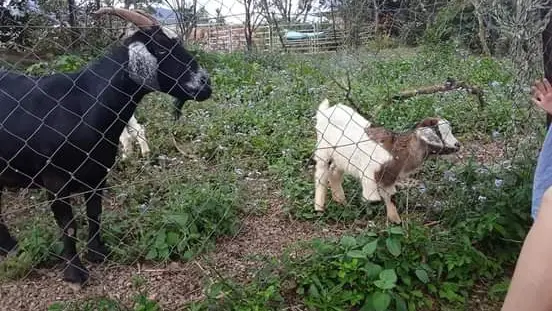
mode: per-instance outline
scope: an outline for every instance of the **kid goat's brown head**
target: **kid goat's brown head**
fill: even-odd
[[[457,152],[460,148],[460,144],[452,132],[450,122],[442,118],[427,118],[415,125],[415,132],[418,138],[427,144],[428,152],[435,155],[444,155]]]
[[[405,133],[396,133],[379,126],[372,126],[365,129],[365,131],[371,139],[381,144],[385,149],[394,154],[402,150],[406,151],[413,137],[415,137],[424,143],[428,154],[437,155],[444,155],[456,152],[460,149],[460,144],[452,133],[450,124],[446,119],[440,118],[427,118],[416,124],[411,132]]]

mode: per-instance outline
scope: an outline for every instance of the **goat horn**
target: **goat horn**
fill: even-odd
[[[97,16],[105,15],[107,14],[111,15],[115,15],[127,21],[131,22],[135,25],[140,28],[145,28],[153,26],[158,25],[158,22],[152,17],[147,17],[144,13],[140,13],[133,11],[121,8],[107,7],[103,7],[92,13],[92,15]]]
[[[153,17],[152,15],[141,9],[134,9],[133,11],[142,15],[150,20],[155,24],[159,24],[158,20]]]

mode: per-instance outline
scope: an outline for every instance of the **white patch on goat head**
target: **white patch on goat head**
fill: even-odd
[[[445,147],[452,148],[456,148],[456,147],[459,143],[458,141],[452,133],[452,130],[450,124],[447,120],[444,119],[440,119],[438,125],[439,130],[441,134]]]
[[[201,68],[197,71],[197,72],[190,75],[191,77],[190,81],[187,82],[186,85],[189,88],[194,90],[198,90],[203,87],[204,82],[209,78],[209,76],[205,69]]]
[[[422,127],[417,130],[418,132],[419,138],[421,139],[428,144],[433,146],[442,148],[443,146],[444,148],[443,143],[440,137],[438,136],[433,127]]]
[[[124,31],[123,38],[127,38],[133,35],[138,29],[133,23],[129,22],[128,22]]]
[[[178,34],[174,31],[166,27],[161,27],[161,28],[163,32],[168,38],[172,39],[176,39],[178,38]]]
[[[128,66],[130,77],[133,81],[139,84],[142,84],[154,90],[159,89],[159,86],[157,76],[158,62],[156,57],[150,53],[145,45],[141,42],[133,42],[128,46],[129,54],[129,62]]]

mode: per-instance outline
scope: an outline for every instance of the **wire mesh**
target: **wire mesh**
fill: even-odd
[[[0,310],[207,310],[291,310],[365,308],[401,310],[401,298],[423,310],[429,301],[440,309],[459,304],[499,310],[498,302],[484,295],[510,275],[499,266],[511,266],[528,226],[532,175],[545,127],[544,114],[529,103],[529,87],[544,71],[549,76],[548,2],[456,1],[276,0],[111,2],[99,1],[40,2],[11,0],[0,5],[0,52],[2,56],[0,128],[1,155],[2,220],[8,228],[0,227],[0,248],[11,248],[14,237],[18,246],[0,261]],[[118,16],[91,17],[95,9],[111,5],[147,11],[161,23],[164,33],[133,35],[136,30]],[[68,286],[66,270],[74,264],[77,255],[90,275],[83,286]],[[106,249],[106,260],[91,263],[86,255],[90,245],[99,251],[97,225]],[[206,82],[198,66],[210,75],[213,92],[208,100],[194,100]],[[344,254],[332,255],[317,240],[335,239]],[[385,272],[371,270],[375,265],[395,271],[393,286],[386,288]],[[173,32],[188,54],[165,44]],[[383,232],[392,232],[379,244],[359,242]],[[403,223],[395,225],[386,220],[395,205]],[[436,252],[418,250],[421,230],[429,237],[425,244]],[[445,259],[446,277],[437,272],[435,255]],[[465,280],[453,275],[457,266],[471,272]],[[330,113],[316,112],[323,100],[328,98]],[[106,90],[119,93],[118,101],[107,102]],[[485,280],[473,279],[473,270],[485,272]],[[76,240],[75,253],[67,250],[73,246],[62,232]],[[39,183],[43,188],[24,185],[22,179]],[[33,80],[17,79],[16,74],[33,75]],[[98,195],[101,199],[102,217],[97,216]],[[466,257],[450,259],[461,248]],[[405,236],[399,247],[393,234]],[[351,279],[358,274],[370,282]]]

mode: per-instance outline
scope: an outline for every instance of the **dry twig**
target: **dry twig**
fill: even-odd
[[[444,84],[433,85],[420,88],[419,89],[402,91],[392,97],[391,99],[396,101],[398,100],[402,100],[413,97],[419,95],[423,95],[432,94],[440,92],[446,92],[454,90],[466,90],[470,94],[477,96],[480,106],[482,106],[485,104],[483,96],[483,91],[479,87],[471,85],[467,83],[462,81],[458,81],[452,78],[447,78]]]
[[[341,89],[346,92],[345,94],[345,98],[349,104],[351,106],[360,114],[365,118],[369,120],[374,120],[373,116],[364,112],[359,105],[357,105],[355,101],[353,99],[351,94],[352,92],[351,81],[349,71],[347,71],[346,78],[347,85],[345,86],[337,81],[335,78],[331,77],[332,81]]]

